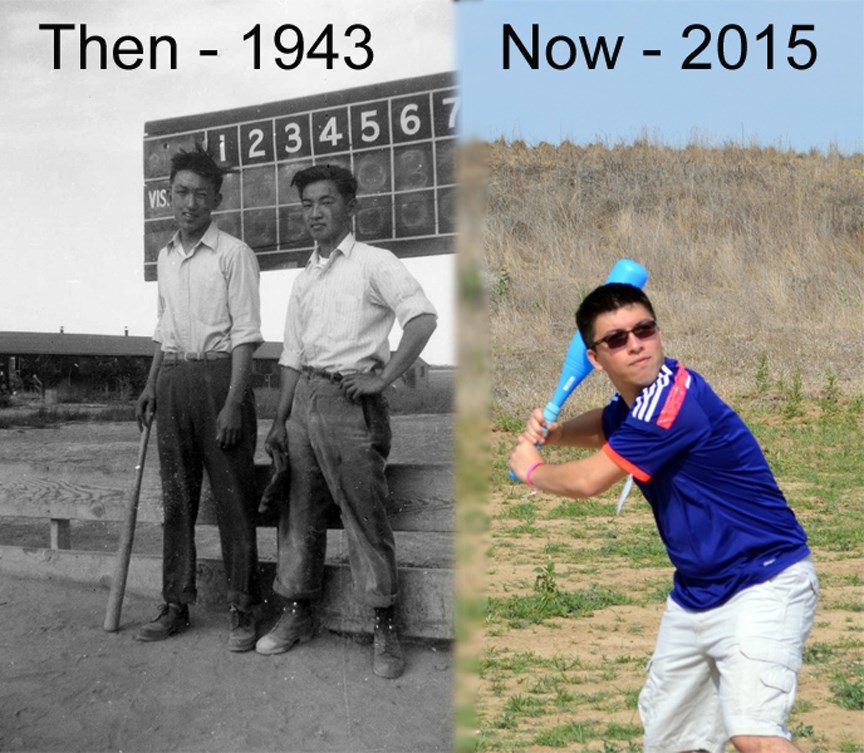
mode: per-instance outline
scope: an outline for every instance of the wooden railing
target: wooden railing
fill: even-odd
[[[50,547],[0,545],[0,571],[21,576],[72,580],[109,586],[113,572],[114,552],[77,549],[72,521],[122,521],[129,478],[121,478],[108,467],[103,474],[91,466],[78,475],[74,466],[53,466],[49,457],[41,464],[32,460],[0,463],[0,526],[4,517],[42,521],[50,528]],[[393,463],[386,468],[390,490],[389,513],[396,536],[400,584],[400,610],[405,634],[424,638],[451,639],[453,630],[452,576],[454,515],[452,485],[452,466],[448,463]],[[325,627],[350,632],[364,632],[369,629],[371,612],[354,599],[338,512],[334,506],[328,536],[328,553],[324,594],[318,609]],[[224,607],[225,582],[211,496],[205,486],[198,521],[198,604]],[[161,587],[161,558],[159,553],[132,556],[126,591],[159,598]],[[138,524],[161,524],[162,510],[157,460],[147,461],[139,503]],[[269,587],[275,572],[273,519],[260,521],[261,574],[267,600],[278,603]],[[259,491],[263,489],[270,477],[270,465],[257,465]]]

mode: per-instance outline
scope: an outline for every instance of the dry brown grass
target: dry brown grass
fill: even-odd
[[[760,358],[766,360],[771,383],[799,381],[804,394],[818,395],[830,380],[846,396],[862,395],[860,359],[864,313],[864,155],[801,154],[768,148],[742,147],[670,149],[643,141],[627,146],[526,145],[501,141],[479,145],[487,170],[482,262],[489,294],[489,364],[495,413],[520,416],[535,404],[543,405],[554,390],[563,357],[575,328],[574,312],[583,295],[602,282],[617,259],[631,257],[651,272],[647,287],[663,329],[667,352],[703,374],[727,397],[754,393]],[[605,380],[590,378],[578,391],[580,404],[592,404],[610,392]]]

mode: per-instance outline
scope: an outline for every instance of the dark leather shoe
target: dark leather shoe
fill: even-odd
[[[255,651],[261,654],[270,655],[286,652],[296,644],[310,640],[314,634],[314,626],[310,608],[295,601],[291,607],[287,608],[274,627],[255,644]]]
[[[373,641],[373,671],[377,676],[389,679],[398,678],[402,674],[404,667],[404,657],[399,640],[394,607],[375,608],[375,623]]]
[[[253,613],[249,611],[244,611],[233,606],[230,608],[231,614],[231,630],[228,641],[228,650],[235,652],[244,652],[252,650],[255,646],[256,642],[256,622]]]
[[[177,604],[167,603],[161,605],[158,616],[152,621],[143,625],[134,638],[140,641],[157,641],[165,639],[172,635],[182,632],[190,626],[189,611],[188,604]]]

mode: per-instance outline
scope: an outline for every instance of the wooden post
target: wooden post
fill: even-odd
[[[50,548],[56,550],[67,550],[71,549],[71,536],[70,519],[50,518]]]

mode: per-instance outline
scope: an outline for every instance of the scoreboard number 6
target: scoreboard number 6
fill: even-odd
[[[416,103],[410,103],[403,108],[400,117],[400,126],[404,135],[411,136],[417,134],[420,129],[422,124],[421,120],[417,114],[420,106]]]

